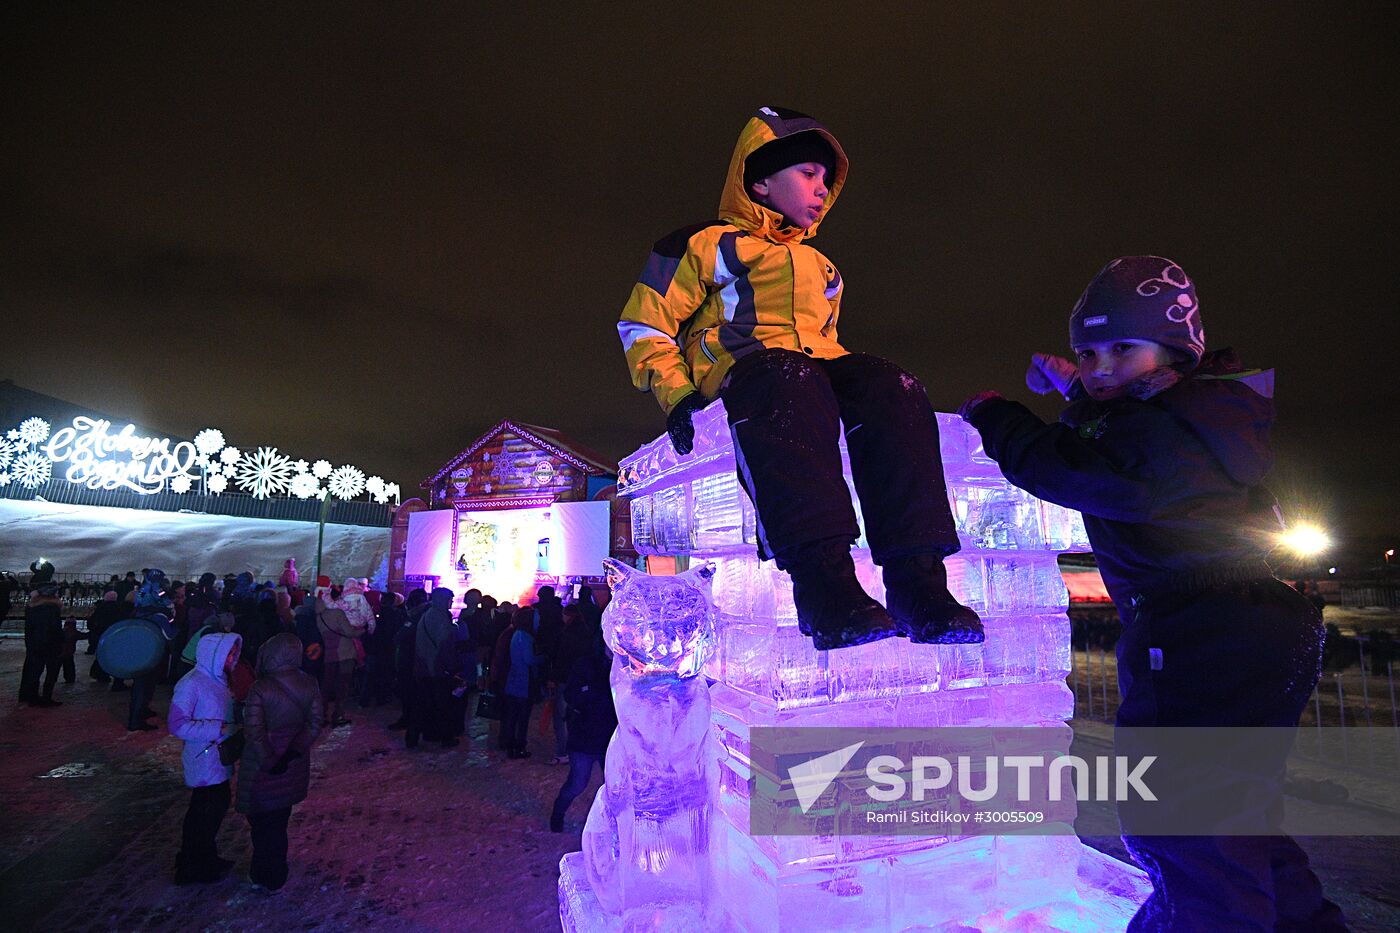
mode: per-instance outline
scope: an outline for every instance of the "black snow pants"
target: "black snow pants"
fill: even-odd
[[[51,701],[59,673],[62,659],[57,653],[49,649],[31,648],[27,647],[22,666],[18,700],[22,703],[34,703],[42,699]],[[41,692],[40,683],[41,676],[43,680]]]
[[[1119,727],[1296,727],[1319,677],[1324,632],[1315,608],[1291,588],[1273,579],[1215,585],[1195,592],[1140,598],[1116,648],[1122,702],[1115,721]],[[1130,922],[1129,931],[1335,931],[1347,929],[1340,909],[1326,898],[1302,848],[1289,836],[1125,836],[1124,845],[1152,879],[1153,893]],[[1282,760],[1278,760],[1278,784],[1265,784],[1266,793],[1250,798],[1268,826],[1282,819]]]
[[[746,356],[733,366],[721,391],[733,439],[739,479],[757,511],[759,557],[779,559],[793,548],[832,536],[855,540],[860,531],[843,474],[838,442],[844,429],[855,488],[863,515],[867,540],[877,564],[918,553],[952,554],[960,549],[945,490],[936,418],[921,382],[891,362],[865,354],[850,354],[833,360],[814,359],[792,350],[769,348]]]

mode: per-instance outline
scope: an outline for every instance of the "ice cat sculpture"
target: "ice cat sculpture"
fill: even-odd
[[[623,930],[713,930],[723,913],[710,872],[718,776],[718,747],[711,736],[711,707],[708,684],[701,672],[714,647],[715,621],[709,585],[715,571],[706,563],[678,576],[649,576],[611,558],[604,561],[612,598],[603,616],[604,637],[613,654],[610,680],[619,723],[606,756],[605,781],[588,814],[582,841],[587,877],[605,912],[620,919]]]

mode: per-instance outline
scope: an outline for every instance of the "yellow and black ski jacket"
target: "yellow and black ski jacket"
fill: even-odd
[[[824,360],[846,355],[836,336],[843,282],[833,263],[803,241],[811,239],[837,198],[846,180],[848,161],[837,140],[816,120],[794,112],[764,107],[745,125],[732,155],[719,209],[720,220],[683,228],[657,242],[622,313],[618,329],[635,386],[653,393],[667,414],[679,400],[697,390],[710,400],[717,396],[726,373],[736,360],[761,348],[785,348]],[[745,159],[765,144],[802,132],[819,133],[831,146],[837,159],[822,214],[810,228],[784,227],[781,215],[751,200],[743,183]]]

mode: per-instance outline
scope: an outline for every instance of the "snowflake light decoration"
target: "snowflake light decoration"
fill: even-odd
[[[197,450],[205,458],[213,456],[217,452],[225,445],[225,438],[220,430],[213,428],[206,428],[197,434],[194,441]]]
[[[322,489],[319,480],[314,476],[305,472],[300,472],[292,478],[289,490],[290,494],[302,499],[312,498],[321,495]]]
[[[34,489],[48,481],[51,473],[51,462],[47,457],[37,451],[25,451],[14,461],[13,472],[14,478],[24,487]]]
[[[246,452],[228,443],[223,431],[209,426],[195,433],[193,442],[140,436],[133,440],[157,446],[175,444],[183,449],[179,463],[166,464],[151,476],[146,488],[131,487],[139,494],[164,490],[176,494],[217,494],[245,492],[258,500],[281,496],[309,499],[334,497],[350,501],[364,494],[381,505],[399,500],[399,487],[348,463],[335,468],[329,460],[292,459],[274,447],[255,447]],[[45,447],[55,436],[54,424],[42,416],[28,417],[9,429],[0,428],[0,487],[20,486],[33,491],[63,475]],[[126,469],[127,460],[133,457],[126,448],[94,449],[94,461],[105,461],[92,468]],[[97,431],[99,422],[74,417],[72,427],[58,433]],[[67,474],[75,484],[92,480],[88,475],[70,468]],[[120,432],[124,436],[137,430],[131,425]]]
[[[360,494],[365,488],[365,475],[354,466],[346,464],[338,468],[331,473],[328,483],[331,493],[342,499],[349,500]]]
[[[291,459],[279,454],[276,448],[260,447],[255,453],[243,457],[236,468],[235,479],[240,487],[252,493],[254,498],[263,499],[286,490],[292,480],[293,470]]]
[[[19,437],[23,442],[37,446],[47,439],[50,433],[50,426],[48,422],[38,417],[31,417],[20,424],[18,431]]]

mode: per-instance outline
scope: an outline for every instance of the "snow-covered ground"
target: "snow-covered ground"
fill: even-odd
[[[314,523],[229,516],[70,505],[40,501],[0,500],[0,570],[21,571],[39,556],[51,560],[60,573],[118,574],[144,567],[159,567],[176,579],[191,579],[206,571],[219,574],[251,571],[258,579],[279,577],[286,559],[293,556],[305,576],[315,567],[318,526]],[[336,580],[349,576],[373,576],[389,551],[391,529],[335,524],[326,524],[322,571]]]

